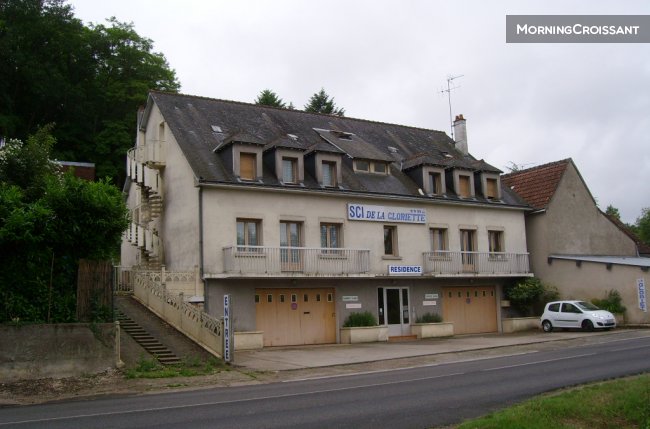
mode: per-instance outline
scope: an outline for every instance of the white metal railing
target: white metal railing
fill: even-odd
[[[423,252],[423,270],[425,274],[526,274],[530,272],[529,267],[529,255],[526,253],[480,252],[440,251]]]
[[[198,277],[198,268],[191,272],[167,272],[164,268],[159,271],[129,270],[128,281],[134,296],[154,313],[181,332],[217,356],[223,356],[223,336],[222,321],[206,313],[202,309],[184,301],[183,294],[168,290],[169,282],[194,282]],[[122,272],[120,277],[124,280],[126,271],[117,266],[116,271]]]
[[[229,246],[223,248],[224,256],[224,271],[228,273],[249,274],[290,274],[295,273],[307,275],[330,275],[361,274],[369,272],[369,257],[370,251],[365,249],[326,248],[286,247],[247,246]]]

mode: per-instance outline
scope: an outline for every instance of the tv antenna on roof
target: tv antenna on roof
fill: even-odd
[[[448,97],[449,111],[450,124],[451,136],[452,140],[454,139],[453,124],[452,115],[451,92],[452,90],[460,88],[460,86],[456,86],[452,87],[451,85],[452,81],[459,78],[464,77],[464,75],[459,75],[453,76],[449,75],[446,80],[447,80],[447,89],[444,89],[438,92],[443,93],[447,93]]]

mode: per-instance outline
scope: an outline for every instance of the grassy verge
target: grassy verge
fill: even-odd
[[[462,429],[480,428],[485,429],[496,428],[500,429],[543,428],[563,429],[584,428],[594,429],[614,428],[618,429],[631,428],[650,429],[650,373],[644,375],[584,386],[557,394],[547,395],[533,399],[508,409],[491,414],[482,418],[463,423],[457,428]]]
[[[125,371],[126,378],[159,378],[186,377],[208,375],[231,370],[222,361],[216,358],[210,358],[204,361],[194,357],[187,358],[182,363],[173,365],[163,365],[154,359],[146,359],[142,356],[136,366]]]

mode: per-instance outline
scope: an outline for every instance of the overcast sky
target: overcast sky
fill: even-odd
[[[252,103],[261,90],[271,88],[284,100],[302,109],[311,95],[323,87],[339,107],[345,108],[346,116],[440,130],[450,132],[448,98],[442,90],[447,88],[447,77],[463,75],[452,82],[452,113],[466,116],[469,152],[506,171],[511,162],[524,168],[571,157],[603,211],[609,203],[620,209],[624,221],[633,223],[645,207],[650,207],[650,44],[505,44],[505,15],[528,14],[650,15],[650,3],[646,0],[620,2],[587,0],[559,1],[448,1],[414,0],[324,1],[262,0],[258,1],[144,0],[71,0],[76,16],[86,23],[102,23],[111,15],[124,22],[132,22],[139,34],[154,40],[155,51],[163,53],[179,78],[183,93]]]

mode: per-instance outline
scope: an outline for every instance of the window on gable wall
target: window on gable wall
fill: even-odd
[[[240,152],[240,178],[244,180],[254,180],[257,178],[256,169],[257,157],[255,153],[250,153]]]

